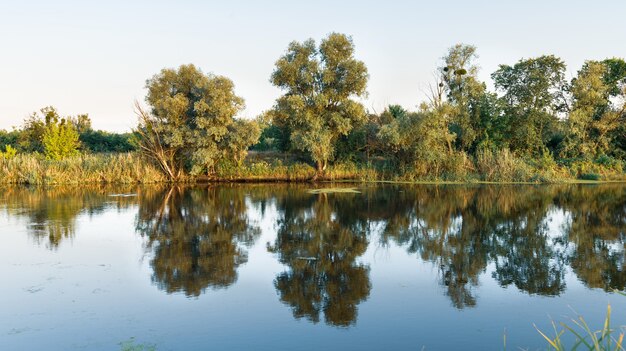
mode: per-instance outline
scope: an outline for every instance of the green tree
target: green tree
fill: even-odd
[[[225,138],[225,142],[228,154],[230,154],[237,165],[241,166],[251,145],[255,144],[259,140],[261,133],[261,129],[258,122],[253,120],[241,120],[236,120],[236,121],[228,127],[229,132]]]
[[[609,154],[614,143],[614,139],[619,137],[619,128],[625,122],[626,102],[614,98],[620,94],[620,88],[625,84],[626,71],[621,73],[625,76],[620,79],[615,76],[620,74],[620,65],[616,59],[601,61],[587,61],[572,82],[572,109],[566,124],[566,134],[561,153],[563,157],[584,157],[590,159],[603,155]]]
[[[506,106],[505,111],[511,137],[510,146],[512,150],[521,154],[531,156],[537,156],[543,153],[554,135],[558,120],[559,113],[565,110],[565,95],[567,91],[567,85],[564,77],[566,65],[558,58],[550,55],[527,59],[522,59],[512,66],[502,65],[492,75],[496,88],[503,93],[502,98]]]
[[[139,110],[140,124],[137,130],[141,137],[139,147],[150,157],[156,160],[171,179],[178,179],[186,168],[195,175],[204,173],[209,175],[214,172],[214,167],[219,160],[231,156],[228,142],[234,139],[227,136],[235,123],[235,115],[244,108],[244,100],[235,94],[233,82],[226,77],[203,73],[193,65],[181,65],[178,69],[165,69],[147,81],[148,93],[146,99],[151,108],[151,115]],[[257,141],[249,137],[246,141],[251,145]]]
[[[448,54],[443,58],[444,64],[438,70],[442,78],[442,82],[445,86],[446,95],[452,107],[451,129],[456,135],[456,142],[460,150],[469,151],[472,147],[478,137],[481,114],[481,99],[485,93],[486,89],[485,84],[479,81],[477,77],[479,69],[478,65],[474,62],[477,58],[476,47],[471,45],[457,44],[449,49]]]
[[[451,112],[451,106],[442,102],[433,105],[421,104],[419,112],[409,113],[397,113],[391,122],[381,127],[378,136],[387,151],[387,154],[393,156],[402,168],[417,175],[427,175],[440,176],[444,171],[446,159],[453,155],[452,145],[456,136],[449,131],[449,124]],[[390,109],[392,115],[395,115]]]
[[[42,144],[44,149],[44,153],[47,159],[56,160],[60,160],[78,154],[78,148],[80,144],[79,139],[79,135],[73,124],[68,119],[60,118],[57,112],[52,108],[46,112],[45,119],[45,126],[42,138]]]
[[[329,160],[333,159],[337,139],[348,134],[356,125],[365,122],[367,116],[363,105],[353,98],[365,96],[368,76],[365,64],[354,58],[354,46],[351,38],[343,34],[332,33],[316,47],[315,41],[310,39],[302,43],[292,42],[289,46],[286,54],[276,62],[276,68],[271,77],[271,82],[286,93],[278,99],[272,112],[274,123],[287,127],[291,131],[290,138],[293,146],[305,152],[309,153],[316,165],[319,174],[326,169]]]
[[[76,116],[67,118],[69,119],[69,120],[77,131],[81,135],[87,132],[92,131],[92,123],[90,118],[88,114],[80,114]]]
[[[27,117],[24,121],[23,127],[19,137],[19,145],[22,150],[26,152],[44,152],[43,137],[46,127],[46,121],[56,119],[58,120],[58,114],[54,108],[50,106],[40,109],[40,113],[34,112]]]

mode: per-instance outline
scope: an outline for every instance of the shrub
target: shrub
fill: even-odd
[[[68,157],[78,155],[79,135],[73,125],[62,118],[60,122],[52,121],[46,125],[42,140],[44,148],[44,153],[47,159],[54,160],[61,160]]]
[[[4,152],[0,151],[0,158],[9,159],[11,159],[15,157],[17,153],[17,150],[10,145],[5,145],[5,150]]]
[[[580,174],[578,178],[582,180],[590,180],[595,181],[600,180],[600,175],[596,173],[583,173],[585,174]]]

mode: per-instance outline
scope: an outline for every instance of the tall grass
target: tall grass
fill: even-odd
[[[411,165],[398,166],[384,160],[365,165],[353,162],[344,162],[331,165],[317,180],[392,181],[402,181],[417,182],[421,181],[492,182],[559,182],[575,180],[626,180],[626,174],[622,162],[574,161],[560,165],[547,159],[539,163],[524,160],[505,149],[499,151],[481,150],[473,160],[464,153],[456,153],[449,157],[427,162],[417,162]],[[166,182],[167,178],[156,166],[136,153],[117,153],[113,154],[86,154],[62,160],[55,161],[36,154],[20,154],[0,158],[0,184],[27,184],[36,185],[102,183],[147,183]],[[251,182],[272,181],[300,182],[309,181],[316,175],[315,167],[291,157],[262,157],[257,153],[239,165],[231,161],[222,161],[217,165],[215,174],[198,178],[186,176],[180,181],[191,182],[199,180],[222,181],[247,181]]]
[[[617,331],[611,327],[611,306],[608,304],[605,320],[601,329],[597,330],[592,330],[583,317],[579,316],[575,319],[570,320],[572,324],[568,324],[563,322],[560,323],[561,329],[559,329],[553,320],[552,324],[554,332],[554,336],[550,337],[535,326],[537,330],[546,341],[550,349],[559,351],[572,350],[585,350],[602,351],[623,350],[624,331],[620,331],[616,336]],[[572,346],[566,346],[567,342],[563,339],[565,334],[571,334],[574,338]]]
[[[57,161],[45,159],[42,155],[26,154],[19,154],[12,158],[0,158],[0,184],[19,184],[42,185],[91,183],[148,183],[165,181],[166,179],[157,168],[142,159],[139,155],[132,153],[122,153],[118,154],[88,154]]]
[[[530,180],[532,176],[532,168],[521,159],[516,157],[507,149],[505,149],[494,152],[488,149],[477,151],[476,160],[476,165],[477,171],[483,181],[503,182],[522,182]]]
[[[284,163],[280,160],[270,161],[256,160],[251,162],[246,162],[242,165],[237,165],[230,162],[222,162],[218,164],[213,180],[230,181],[286,181],[293,182],[311,180],[316,174],[315,168],[308,164],[299,162]],[[374,169],[362,167],[352,163],[340,163],[329,167],[318,180],[380,180],[378,174]]]

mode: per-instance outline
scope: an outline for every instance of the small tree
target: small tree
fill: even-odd
[[[60,160],[78,154],[79,140],[79,135],[72,123],[65,119],[59,119],[58,114],[54,113],[47,116],[46,120],[46,124],[42,140],[45,155],[47,159],[56,160]]]
[[[228,155],[234,159],[238,166],[241,166],[248,152],[249,147],[254,144],[259,140],[261,133],[261,129],[257,121],[243,120],[239,119],[229,126],[229,132],[225,139],[226,151]]]

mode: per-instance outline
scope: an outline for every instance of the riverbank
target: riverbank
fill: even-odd
[[[524,184],[553,183],[579,183],[622,182],[626,181],[626,172],[620,167],[589,162],[580,162],[564,165],[553,164],[548,167],[539,167],[517,159],[507,161],[495,160],[491,163],[483,161],[466,161],[463,167],[459,167],[453,172],[434,174],[417,174],[408,169],[395,170],[381,162],[362,165],[351,162],[337,163],[328,167],[324,174],[317,177],[315,181],[345,181],[399,183],[413,184],[422,183],[444,183],[455,184],[478,183],[520,183]],[[115,153],[113,154],[85,154],[59,161],[49,160],[40,155],[32,154],[22,154],[9,158],[0,158],[0,184],[17,184],[42,185],[104,183],[109,184],[160,183],[169,181],[157,167],[144,159],[138,153]],[[316,169],[307,163],[293,159],[282,158],[260,158],[256,155],[245,160],[242,165],[222,163],[217,166],[215,174],[210,177],[205,176],[197,177],[187,176],[180,181],[184,183],[207,182],[310,182],[316,175]]]

